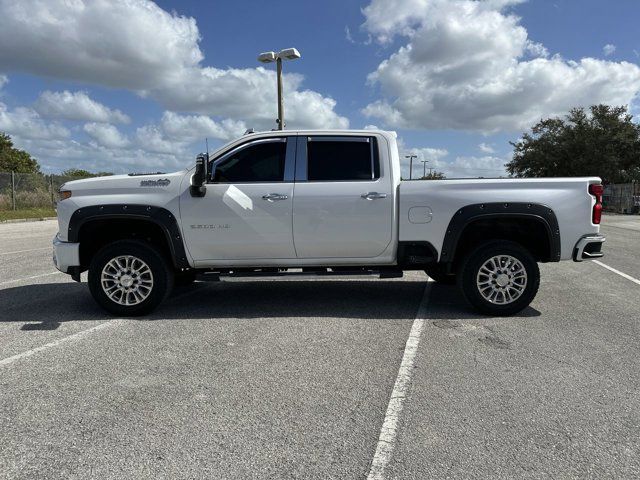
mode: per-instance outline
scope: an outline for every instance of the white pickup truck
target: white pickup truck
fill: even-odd
[[[112,314],[129,316],[146,314],[159,305],[176,284],[241,276],[330,275],[377,275],[383,278],[402,276],[404,270],[423,270],[437,282],[457,283],[468,303],[487,315],[510,315],[528,306],[538,291],[540,276],[537,262],[578,261],[600,257],[604,237],[599,234],[602,190],[600,178],[490,179],[402,181],[395,133],[375,130],[351,131],[308,131],[278,131],[248,134],[222,147],[211,155],[199,155],[193,168],[170,174],[123,175],[74,181],[62,186],[58,206],[59,232],[54,240],[54,265],[79,281],[81,272],[88,270],[88,286],[97,303]]]

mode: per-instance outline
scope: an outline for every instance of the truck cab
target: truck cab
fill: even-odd
[[[394,136],[377,133],[339,131],[335,132],[271,132],[247,137],[216,154],[209,160],[205,186],[206,192],[202,197],[192,196],[188,189],[183,188],[180,199],[180,210],[186,244],[196,267],[252,266],[319,265],[329,263],[339,265],[392,264],[395,259],[394,243],[397,239],[395,192],[399,183],[399,172],[394,170],[393,152],[397,152]]]

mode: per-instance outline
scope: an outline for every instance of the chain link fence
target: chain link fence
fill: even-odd
[[[603,196],[603,207],[605,211],[613,212],[623,214],[640,214],[640,182],[633,182],[625,184],[613,184],[605,185]]]
[[[58,199],[58,192],[61,185],[69,181],[79,179],[79,177],[73,177],[58,175],[30,174],[8,172],[0,172],[0,211],[29,209],[40,208],[54,208]]]

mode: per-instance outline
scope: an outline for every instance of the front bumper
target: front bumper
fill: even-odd
[[[79,243],[65,242],[59,239],[57,235],[53,240],[53,263],[57,269],[64,273],[73,273],[72,267],[80,267],[79,252]]]
[[[590,234],[584,236],[579,240],[574,248],[573,255],[573,260],[577,262],[603,257],[602,245],[606,240],[605,236],[598,234]]]

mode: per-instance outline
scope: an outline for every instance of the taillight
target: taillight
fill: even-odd
[[[595,197],[596,202],[593,208],[592,215],[592,224],[600,224],[601,220],[602,212],[602,198],[604,190],[603,185],[599,184],[590,184],[589,187],[589,193]]]

